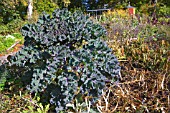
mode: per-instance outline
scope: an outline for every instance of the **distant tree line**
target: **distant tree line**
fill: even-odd
[[[131,5],[137,7],[135,8],[139,9],[146,4],[151,5],[155,4],[159,4],[159,6],[164,8],[165,9],[161,9],[162,13],[168,13],[170,12],[169,10],[170,4],[169,0],[32,0],[33,4],[33,10],[34,14],[35,12],[39,14],[43,12],[44,11],[48,13],[51,13],[54,9],[58,8],[62,8],[66,7],[70,10],[80,9],[85,10],[88,8],[90,9],[103,8],[104,8],[104,5],[107,4],[107,8],[124,8],[128,5],[129,1]],[[20,18],[24,20],[27,19],[27,12],[28,4],[28,0],[0,0],[0,23],[4,23],[5,24],[15,19]]]

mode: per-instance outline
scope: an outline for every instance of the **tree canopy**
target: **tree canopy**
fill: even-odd
[[[106,4],[108,4],[107,8],[124,8],[128,5],[129,1],[131,5],[137,7],[135,8],[139,9],[143,6],[147,5],[151,5],[157,2],[158,6],[162,8],[160,8],[162,12],[162,13],[169,14],[166,12],[170,12],[170,4],[169,0],[129,0],[33,0],[33,11],[39,13],[37,14],[41,14],[44,11],[48,13],[51,13],[54,9],[59,8],[67,7],[70,10],[77,9],[77,8],[86,10],[87,6],[89,9],[104,8],[105,3]],[[28,0],[0,0],[0,23],[5,23],[5,24],[17,18],[26,19],[28,3]],[[145,8],[147,8],[146,6]]]

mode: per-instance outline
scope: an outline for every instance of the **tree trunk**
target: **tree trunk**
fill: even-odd
[[[32,0],[28,0],[28,7],[27,12],[28,16],[28,20],[31,20],[32,18],[33,7],[33,3]]]

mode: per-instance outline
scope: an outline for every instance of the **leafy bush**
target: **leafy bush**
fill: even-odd
[[[110,10],[106,12],[103,13],[103,15],[101,15],[101,20],[99,21],[112,21],[112,19],[117,18],[122,18],[129,19],[130,17],[127,11],[127,10],[118,9],[116,10]]]
[[[5,36],[7,37],[2,36],[1,38],[0,36],[0,53],[4,52],[5,51],[13,44],[14,44],[15,40],[16,39],[11,38],[9,34],[9,37]],[[14,38],[15,38],[15,37],[14,36]]]
[[[43,1],[34,3],[35,5],[35,9],[39,12],[37,13],[42,13],[44,11],[48,12],[46,13],[51,13],[55,10],[54,9],[58,8],[58,5],[56,3],[49,1]]]
[[[19,42],[20,40],[20,44],[23,44],[24,42],[24,38],[21,33],[14,33],[10,35],[14,36]]]
[[[152,4],[148,5],[150,4],[144,4],[140,7],[139,12],[140,10],[140,13],[146,14],[151,16],[155,15],[158,17],[156,18],[161,17],[168,17],[170,14],[170,9],[168,5],[163,3],[158,3],[154,5]]]
[[[23,38],[22,34],[18,33],[14,33],[10,35],[14,36],[16,39],[23,39]]]
[[[94,103],[102,93],[106,82],[114,82],[114,77],[119,74],[120,69],[118,61],[114,55],[112,54],[112,50],[108,47],[106,43],[99,38],[106,34],[105,29],[99,25],[92,22],[89,18],[78,11],[72,13],[65,9],[61,10],[57,9],[53,13],[51,18],[49,14],[43,14],[39,19],[37,23],[33,24],[28,24],[24,26],[21,30],[25,38],[24,48],[14,55],[7,58],[10,60],[9,72],[15,77],[20,77],[23,82],[32,93],[37,92],[41,92],[41,95],[46,94],[50,97],[44,96],[51,101],[50,102],[56,106],[56,111],[59,112],[59,111],[67,108],[66,105],[71,102],[76,98],[84,96],[88,96],[90,100]]]
[[[169,30],[167,26],[169,26],[169,22],[168,24],[169,19],[161,17],[157,22],[154,22],[152,17],[144,15],[137,15],[133,17],[133,19],[131,18],[127,15],[122,15],[118,13],[118,15],[116,16],[114,16],[115,12],[113,11],[114,12],[110,12],[104,13],[104,14],[99,20],[100,23],[107,28],[108,36],[110,37],[109,40],[115,40],[115,38],[116,38],[122,41],[127,39],[130,40],[136,39],[153,40],[157,40],[164,39],[169,36]],[[118,27],[115,27],[116,26]]]
[[[4,51],[6,48],[2,42],[0,42],[0,53]]]
[[[9,30],[8,29],[7,25],[5,25],[1,24],[0,27],[0,34],[2,35],[7,34]]]
[[[166,16],[170,16],[170,7],[163,4],[160,4],[158,11],[158,15],[160,16],[164,16],[162,17]]]
[[[0,5],[0,10],[1,8],[0,13],[0,15],[3,17],[0,19],[0,23],[6,24],[13,21],[14,20],[19,18],[24,19],[25,19],[27,7],[27,1],[23,0],[16,0],[18,1],[11,0],[13,1],[5,0],[1,0]]]
[[[6,39],[5,39],[3,43],[5,47],[10,47],[13,43],[14,45],[15,39],[9,38],[8,38]]]
[[[21,19],[17,19],[13,20],[10,22],[6,24],[1,24],[0,27],[0,34],[3,35],[11,34],[15,32],[19,32],[21,27],[26,23],[27,22],[25,22]]]

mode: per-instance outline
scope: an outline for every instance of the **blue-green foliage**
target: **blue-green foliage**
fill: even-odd
[[[25,25],[22,29],[22,32],[25,37],[25,41],[23,49],[19,51],[16,55],[10,58],[11,67],[10,71],[14,74],[21,77],[24,83],[28,84],[27,87],[31,92],[44,92],[48,91],[50,95],[50,102],[56,106],[56,111],[66,109],[66,104],[70,103],[74,99],[77,94],[90,96],[94,102],[96,101],[101,94],[106,82],[113,82],[113,77],[119,74],[120,69],[118,61],[114,55],[112,54],[112,50],[108,47],[106,43],[99,38],[106,34],[105,29],[101,26],[92,22],[89,18],[79,11],[72,13],[66,9],[60,10],[58,9],[53,12],[53,16],[51,17],[47,14],[43,14],[39,19],[37,23]]]
[[[6,69],[6,65],[2,65],[1,60],[0,63],[0,90],[3,90],[5,86],[6,78],[7,80],[8,73]]]

